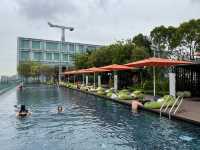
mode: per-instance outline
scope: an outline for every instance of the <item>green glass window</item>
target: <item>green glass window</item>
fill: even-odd
[[[84,51],[84,46],[83,45],[79,45],[79,52],[83,53]]]
[[[34,60],[40,61],[43,60],[43,56],[42,52],[35,52],[33,53],[34,55]]]
[[[46,49],[49,50],[59,50],[59,44],[55,42],[46,42]]]
[[[46,53],[46,60],[52,60],[52,53]]]
[[[29,52],[27,51],[21,51],[20,54],[20,58],[22,61],[26,61],[30,59]]]
[[[74,52],[74,44],[69,44],[69,52],[72,53]]]
[[[32,49],[41,49],[41,42],[39,41],[32,41]]]
[[[21,39],[19,43],[20,43],[20,48],[25,49],[29,49],[30,48],[29,45],[30,41],[28,40]]]
[[[62,51],[68,52],[67,51],[67,44],[63,44],[62,47]]]
[[[96,47],[90,46],[89,47],[88,45],[87,50],[92,50],[96,49]]]
[[[54,53],[54,60],[60,61],[59,60],[59,53]]]
[[[64,54],[62,55],[63,57],[63,61],[68,61],[68,54]]]
[[[73,61],[75,56],[73,55],[69,55],[69,61]]]

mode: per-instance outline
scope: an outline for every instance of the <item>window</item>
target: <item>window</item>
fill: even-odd
[[[87,50],[95,50],[96,48],[97,47],[89,46],[88,45]]]
[[[84,51],[84,46],[83,45],[79,45],[79,52],[83,53]]]
[[[21,51],[20,54],[20,58],[22,61],[26,61],[30,59],[29,52],[27,51]]]
[[[29,46],[29,42],[30,44],[29,40],[27,40],[21,39],[20,42],[20,48],[25,49],[29,49],[30,47]]]
[[[46,53],[46,60],[52,60],[52,53]]]
[[[74,59],[74,55],[69,55],[69,61],[73,61]]]
[[[74,52],[74,44],[69,44],[69,52],[72,53]]]
[[[46,49],[49,50],[58,50],[59,48],[59,44],[55,42],[46,42]]]
[[[54,60],[59,61],[59,53],[54,53]]]
[[[68,54],[63,54],[63,61],[68,61]]]
[[[39,41],[32,41],[32,49],[36,49],[37,50],[41,49],[41,42]]]
[[[42,52],[35,52],[33,53],[34,55],[34,60],[39,61],[43,60],[43,56]]]
[[[67,44],[63,44],[62,47],[62,51],[67,52],[68,50]]]

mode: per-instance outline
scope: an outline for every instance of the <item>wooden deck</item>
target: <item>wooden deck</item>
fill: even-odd
[[[193,120],[200,123],[200,98],[195,99],[197,98],[194,99],[196,100],[192,99],[184,99],[184,100],[180,108],[179,112],[177,112],[176,116],[181,117],[188,119]]]

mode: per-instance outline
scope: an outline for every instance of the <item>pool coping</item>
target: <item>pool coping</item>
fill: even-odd
[[[72,90],[73,90],[87,94],[94,95],[92,96],[97,96],[106,100],[109,100],[114,102],[119,103],[123,105],[126,105],[131,107],[131,103],[128,102],[128,101],[113,99],[103,95],[99,95],[95,93],[91,92],[78,89],[66,87],[65,86],[61,86],[61,87],[66,88]],[[177,120],[182,121],[193,124],[199,126],[200,126],[200,122],[190,119],[186,118],[171,114],[171,120]],[[142,106],[139,106],[140,109],[148,112],[152,112],[152,113],[160,115],[160,111],[155,109],[149,109]],[[167,118],[169,118],[169,117],[168,113],[164,112],[162,112],[162,116],[163,116]]]

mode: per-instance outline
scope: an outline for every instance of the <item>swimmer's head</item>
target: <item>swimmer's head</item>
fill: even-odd
[[[57,112],[62,112],[63,111],[63,107],[62,106],[58,106],[57,110],[59,111]]]

